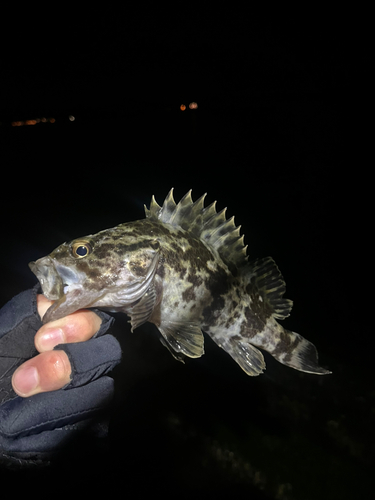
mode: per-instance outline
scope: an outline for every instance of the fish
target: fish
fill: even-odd
[[[112,312],[122,312],[130,316],[131,332],[148,321],[157,326],[162,343],[176,359],[199,358],[204,354],[204,332],[229,354],[248,375],[255,376],[263,373],[266,367],[262,350],[266,351],[282,364],[307,373],[322,375],[332,373],[319,365],[317,350],[314,345],[299,334],[282,327],[278,321],[289,316],[293,302],[283,297],[287,286],[272,257],[259,258],[250,261],[240,228],[234,224],[234,217],[226,218],[226,208],[217,211],[215,202],[205,207],[205,194],[193,202],[190,189],[177,204],[174,199],[172,188],[160,207],[153,195],[148,209],[145,204],[145,218],[120,224],[115,227],[63,243],[48,255],[28,264],[38,279],[44,295],[54,302],[42,318],[44,323],[56,320],[83,308],[97,308]]]

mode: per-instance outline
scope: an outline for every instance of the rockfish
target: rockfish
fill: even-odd
[[[42,320],[46,323],[60,318],[83,308],[95,307],[112,312],[124,312],[129,316],[132,331],[147,321],[155,324],[161,334],[162,342],[178,360],[185,357],[198,358],[204,354],[204,331],[239,364],[248,375],[259,375],[265,368],[264,358],[259,348],[266,350],[281,363],[307,373],[326,374],[331,372],[319,366],[317,351],[314,345],[297,333],[285,329],[277,322],[290,314],[292,301],[284,298],[285,283],[274,261],[268,257],[249,262],[240,228],[234,224],[234,217],[225,219],[226,209],[216,212],[216,202],[204,208],[205,194],[193,203],[190,190],[176,205],[172,189],[160,207],[153,196],[149,209],[145,206],[145,219],[124,223],[112,228],[62,244],[49,255],[29,264],[39,281],[45,296],[54,301]]]

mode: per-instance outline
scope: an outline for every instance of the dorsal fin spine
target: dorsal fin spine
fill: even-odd
[[[213,230],[219,227],[222,223],[226,221],[225,216],[225,215],[227,208],[225,207],[220,211],[216,213],[215,213],[207,220],[205,222],[202,228],[202,232],[203,232],[208,229],[212,235]]]
[[[244,235],[240,236],[240,226],[237,227],[234,222],[234,217],[226,219],[226,207],[218,212],[216,210],[216,201],[204,208],[205,193],[200,198],[193,202],[190,189],[182,198],[177,205],[174,199],[172,187],[162,205],[160,208],[153,195],[150,205],[150,209],[145,208],[146,217],[167,224],[180,227],[196,237],[199,238],[218,252],[222,259],[232,268],[233,266],[240,267],[247,263],[246,248],[244,245]]]
[[[215,201],[208,206],[206,207],[202,210],[202,226],[206,224],[207,220],[209,220],[215,213],[216,215],[216,206],[217,202]]]
[[[224,223],[218,227],[215,231],[210,239],[210,243],[211,242],[217,246],[221,246],[226,240],[230,238],[234,238],[236,240],[240,237],[239,235],[240,227],[234,227],[236,226],[230,227],[230,225],[229,224],[230,229],[228,231],[226,228],[228,225]],[[230,219],[227,221],[226,222],[230,222]]]
[[[191,189],[190,191],[184,195],[184,196],[175,207],[175,208],[168,222],[173,225],[181,225],[180,222],[185,219],[185,214],[190,212],[191,214],[191,209],[193,204],[191,196]]]
[[[145,204],[145,213],[147,218],[150,218],[158,220],[160,215],[161,209],[161,208],[156,201],[154,196],[153,194],[151,201],[149,211],[146,206]]]
[[[169,192],[164,202],[160,212],[159,219],[163,222],[168,222],[170,219],[176,207],[176,204],[173,197],[173,187]]]

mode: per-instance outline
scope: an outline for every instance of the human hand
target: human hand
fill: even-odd
[[[0,309],[0,464],[25,467],[46,463],[63,450],[73,437],[83,432],[98,437],[104,437],[107,430],[104,418],[114,396],[114,381],[108,374],[121,359],[121,348],[117,340],[110,334],[106,334],[114,319],[101,311],[82,310],[59,320],[43,325],[41,319],[52,302],[38,294],[35,287],[16,296]]]
[[[92,338],[99,329],[103,320],[91,310],[81,310],[60,319],[43,325],[37,332],[34,339],[35,346],[40,354],[24,362],[14,373],[12,379],[12,385],[15,392],[22,397],[28,397],[37,393],[56,390],[62,388],[70,382],[72,369],[69,359],[65,351],[52,349],[59,344],[82,342]],[[37,294],[37,309],[41,319],[53,302],[49,300],[43,295]]]

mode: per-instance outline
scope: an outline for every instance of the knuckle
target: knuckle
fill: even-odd
[[[80,315],[80,323],[79,327],[82,332],[88,337],[92,336],[100,329],[101,319],[92,311],[83,311]]]
[[[83,332],[87,333],[91,332],[93,326],[92,315],[93,313],[89,311],[85,311],[80,314],[80,328]]]
[[[63,329],[65,333],[67,342],[75,342],[85,340],[95,333],[93,331],[92,320],[90,316],[92,313],[89,311],[80,311],[73,314],[65,319]]]

